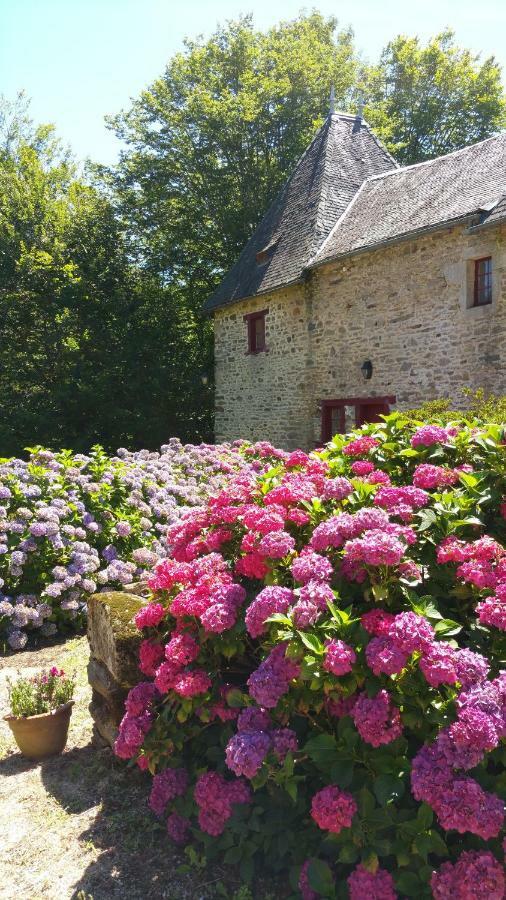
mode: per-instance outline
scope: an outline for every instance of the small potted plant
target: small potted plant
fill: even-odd
[[[32,677],[22,677],[14,682],[8,681],[8,686],[11,714],[4,717],[12,731],[17,744],[23,755],[30,759],[39,760],[62,752],[66,745],[69,723],[72,710],[75,678],[66,676],[63,670],[53,667],[48,672],[44,671]]]

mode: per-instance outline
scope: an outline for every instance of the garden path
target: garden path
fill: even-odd
[[[78,637],[58,645],[16,655],[0,660],[0,717],[7,713],[7,678],[21,671],[25,674],[55,665],[77,674],[76,702],[71,720],[67,750],[60,756],[38,763],[28,761],[18,752],[6,723],[0,718],[0,820],[2,827],[0,850],[0,900],[164,900],[201,900],[230,894],[222,888],[220,874],[196,870],[184,873],[177,871],[183,860],[171,847],[163,828],[145,807],[150,783],[146,775],[117,761],[110,750],[98,750],[91,745],[91,721],[87,707],[91,696],[86,676],[88,649],[86,638]]]

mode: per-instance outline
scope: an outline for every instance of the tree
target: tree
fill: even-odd
[[[365,115],[373,128],[403,166],[429,159],[491,136],[506,125],[506,107],[501,78],[501,68],[492,56],[480,62],[480,56],[457,46],[451,29],[434,36],[424,47],[417,37],[398,36],[383,50],[379,65],[363,72],[366,101]]]
[[[156,447],[176,432],[187,438],[208,432],[208,418],[192,375],[198,364],[198,341],[181,312],[182,303],[171,309],[166,302],[166,292],[158,278],[137,268],[130,260],[117,216],[109,199],[88,181],[78,177],[77,170],[59,146],[50,127],[34,129],[23,114],[18,128],[11,115],[5,117],[11,139],[1,142],[0,159],[0,421],[0,454],[19,454],[24,446],[40,443],[86,450],[97,441],[112,449],[119,445]],[[180,380],[188,387],[188,406],[181,404]]]
[[[111,119],[111,126],[128,145],[117,170],[111,174],[140,262],[163,276],[167,284],[183,290],[189,313],[199,319],[201,305],[232,262],[327,113],[330,85],[334,82],[338,104],[348,107],[358,67],[350,31],[337,31],[336,21],[313,13],[263,32],[254,29],[250,16],[219,29],[209,40],[186,41],[185,51],[174,56],[164,72],[126,111]]]

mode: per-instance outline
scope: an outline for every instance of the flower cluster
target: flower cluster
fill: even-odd
[[[118,450],[116,456],[109,457],[97,447],[90,455],[57,453],[42,449],[33,450],[28,460],[13,459],[0,463],[0,638],[13,650],[23,649],[31,633],[49,637],[61,630],[81,627],[89,594],[145,579],[158,559],[166,557],[168,552],[166,537],[170,527],[190,509],[202,505],[237,473],[254,474],[266,466],[270,458],[239,442],[234,445],[183,445],[173,438],[160,452]],[[220,613],[214,620],[214,627],[219,629]]]
[[[250,869],[252,858],[275,869],[293,866],[303,899],[347,891],[352,900],[368,897],[384,900],[410,895],[495,899],[504,894],[504,742],[506,738],[506,684],[503,615],[506,599],[506,478],[502,461],[504,433],[500,426],[417,427],[397,413],[350,436],[336,436],[326,451],[283,453],[264,443],[243,455],[266,470],[238,472],[201,507],[188,511],[167,530],[168,556],[154,566],[150,580],[152,599],[135,618],[141,632],[140,669],[149,680],[130,693],[117,744],[119,754],[156,773],[152,803],[167,822],[167,832],[177,843],[200,839],[206,853],[222,852]]]

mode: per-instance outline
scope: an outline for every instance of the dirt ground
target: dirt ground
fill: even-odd
[[[91,696],[85,673],[88,654],[86,637],[77,637],[59,645],[30,652],[21,652],[0,661],[0,900],[114,900],[206,900],[217,897],[249,897],[239,886],[224,886],[221,871],[210,873],[206,870],[177,871],[187,860],[172,849],[163,828],[147,809],[149,777],[135,769],[128,769],[107,750],[97,750],[91,743],[91,721],[87,707]],[[54,664],[77,675],[77,689],[66,751],[60,756],[38,763],[28,761],[18,751],[8,727],[1,717],[8,711],[6,678],[14,678],[19,670],[28,675]]]

